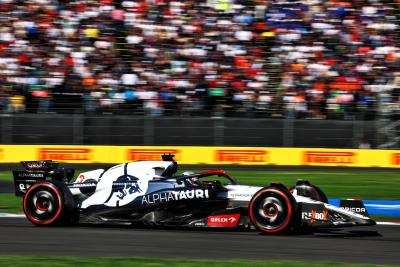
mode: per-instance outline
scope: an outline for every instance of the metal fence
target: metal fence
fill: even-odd
[[[75,144],[98,145],[151,145],[238,146],[304,147],[354,148],[359,146],[360,142],[369,143],[372,147],[376,147],[380,144],[379,125],[374,121],[311,120],[226,118],[218,117],[207,118],[201,117],[162,117],[101,115],[91,116],[80,114],[17,114],[15,115],[1,115],[0,120],[1,131],[0,138],[2,144]]]

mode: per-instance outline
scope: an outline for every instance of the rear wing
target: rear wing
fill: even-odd
[[[20,163],[24,166],[24,170],[14,170],[13,173],[15,193],[18,196],[23,196],[32,185],[42,182],[47,181],[55,180],[67,183],[73,178],[75,170],[69,169],[59,167],[59,163],[49,160],[45,161],[24,161]]]
[[[59,162],[55,162],[51,160],[45,160],[41,161],[22,161],[21,163],[27,171],[48,171],[56,169],[59,167]]]

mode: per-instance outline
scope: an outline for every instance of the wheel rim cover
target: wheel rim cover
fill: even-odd
[[[258,224],[262,227],[271,230],[277,229],[286,223],[287,217],[287,208],[285,202],[279,198],[275,196],[270,196],[266,198],[261,198],[254,203],[255,213],[254,214]]]
[[[43,222],[51,220],[57,213],[57,205],[59,205],[58,200],[52,193],[47,190],[36,190],[38,191],[32,192],[33,196],[27,203],[27,209],[31,216],[38,221]]]

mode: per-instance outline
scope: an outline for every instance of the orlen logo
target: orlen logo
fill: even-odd
[[[267,152],[263,150],[217,150],[216,153],[216,161],[219,162],[267,162]]]
[[[309,151],[305,151],[304,154],[303,162],[306,163],[310,163],[331,164],[351,164],[356,162],[356,153],[350,152],[327,152]]]
[[[91,159],[91,149],[83,148],[43,148],[39,150],[39,159],[42,160],[60,160],[58,161],[67,160],[82,161],[86,161]]]
[[[240,216],[240,214],[224,214],[226,215],[222,215],[210,216],[208,217],[207,224],[208,226],[227,227],[235,227],[238,223]]]
[[[393,153],[392,156],[392,164],[395,165],[400,165],[400,153]]]
[[[171,154],[175,155],[174,160],[178,161],[179,159],[180,161],[180,152],[179,150],[167,149],[129,149],[127,155],[128,162],[129,161],[136,161],[140,160],[147,161],[157,161],[162,160],[161,157],[164,154]]]

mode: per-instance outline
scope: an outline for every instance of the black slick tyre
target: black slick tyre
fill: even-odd
[[[73,201],[71,193],[63,188],[61,184],[50,182],[43,182],[31,186],[23,198],[23,209],[27,219],[37,226],[51,226],[70,223],[71,222],[73,206]]]
[[[249,205],[249,216],[252,223],[257,229],[264,233],[271,234],[282,234],[287,232],[292,228],[296,212],[296,201],[289,191],[282,188],[274,187],[267,187],[269,188],[264,188],[258,191],[252,198]]]

